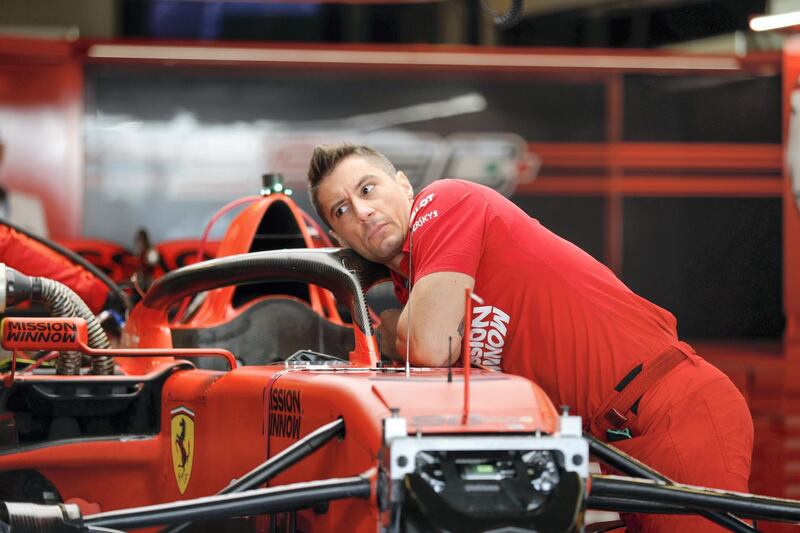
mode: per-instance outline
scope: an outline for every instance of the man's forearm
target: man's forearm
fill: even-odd
[[[395,349],[400,360],[405,361],[408,348],[407,340],[408,328],[408,317],[407,312],[408,306],[407,304],[399,315],[396,329],[395,344]]]
[[[393,360],[402,360],[395,347],[399,319],[401,310],[393,308],[384,310],[380,314],[380,324],[378,330],[380,341],[380,351],[386,357]]]
[[[437,272],[425,276],[419,279],[411,291],[408,302],[399,315],[395,332],[395,350],[401,360],[405,360],[406,352],[410,350],[410,361],[414,366],[433,367],[446,366],[449,361],[455,361],[461,353],[461,342],[463,335],[464,300],[465,288],[474,288],[474,279],[466,274],[451,272]]]
[[[402,310],[397,323],[395,342],[395,349],[400,361],[405,361],[407,352],[411,351],[409,357],[411,365],[422,367],[440,367],[448,365],[448,358],[447,347],[450,351],[449,355],[451,362],[459,358],[463,328],[449,336],[449,341],[440,337],[441,342],[431,342],[430,338],[436,336],[441,337],[445,328],[432,328],[430,324],[422,323],[414,318],[412,313],[411,324],[409,328],[409,305]],[[410,336],[410,343],[407,337]]]

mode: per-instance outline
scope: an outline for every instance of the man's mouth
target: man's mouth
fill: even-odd
[[[387,226],[387,222],[379,222],[372,226],[367,232],[366,236],[366,240],[369,240],[380,232],[383,228]]]

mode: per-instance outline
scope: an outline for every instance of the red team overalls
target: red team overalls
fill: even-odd
[[[56,280],[69,287],[79,295],[93,312],[97,313],[102,310],[110,291],[108,287],[98,278],[78,264],[74,263],[47,246],[0,222],[0,262],[29,276],[40,276]]]
[[[556,405],[570,405],[583,419],[588,430],[678,482],[747,492],[753,441],[752,419],[743,397],[727,377],[677,339],[675,319],[670,313],[631,292],[609,269],[572,244],[553,234],[504,197],[486,187],[458,180],[438,180],[421,191],[415,199],[404,253],[412,249],[411,284],[433,272],[460,272],[475,278],[475,292],[486,304],[474,307],[470,341],[472,363],[527,377],[542,387]],[[701,517],[645,515],[626,517],[630,531],[719,531],[723,530]],[[405,304],[408,294],[401,277],[393,273],[397,297]]]

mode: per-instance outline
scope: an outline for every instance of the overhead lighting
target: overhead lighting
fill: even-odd
[[[800,25],[800,11],[794,11],[790,12],[772,15],[767,15],[755,17],[750,20],[750,28],[754,31],[768,31]]]
[[[196,62],[243,62],[333,64],[354,64],[461,67],[547,68],[584,68],[598,70],[726,70],[733,71],[741,69],[738,60],[732,57],[673,55],[603,55],[559,53],[548,54],[536,53],[487,53],[399,50],[281,49],[217,46],[219,47],[191,46],[107,44],[95,44],[89,48],[88,57],[95,59],[152,60]]]

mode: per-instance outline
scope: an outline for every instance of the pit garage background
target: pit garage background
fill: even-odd
[[[378,145],[421,186],[438,176],[467,177],[501,185],[520,207],[612,268],[632,289],[677,315],[680,335],[731,376],[749,402],[757,431],[751,490],[778,496],[800,498],[800,205],[792,176],[797,140],[791,126],[791,104],[800,71],[800,44],[790,29],[759,34],[748,29],[751,16],[800,9],[798,2],[624,1],[528,1],[523,18],[509,29],[496,26],[484,7],[504,12],[510,2],[304,2],[125,0],[1,1],[0,6],[0,134],[4,147],[0,183],[6,190],[41,202],[40,230],[60,242],[101,241],[130,252],[141,227],[155,243],[197,239],[208,218],[227,201],[258,192],[264,172],[282,172],[306,209],[303,174],[313,144],[348,139]]]

